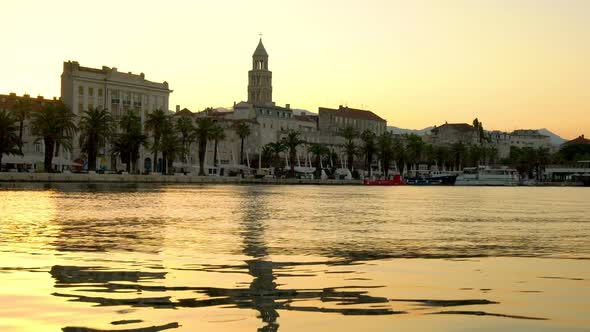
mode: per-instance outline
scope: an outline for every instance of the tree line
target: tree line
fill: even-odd
[[[138,173],[137,163],[141,147],[149,149],[153,154],[153,172],[158,170],[160,154],[162,160],[160,171],[164,174],[171,173],[173,161],[177,159],[187,162],[190,154],[191,143],[197,143],[199,166],[199,175],[205,175],[204,163],[206,155],[207,143],[211,141],[214,145],[214,167],[218,166],[217,153],[217,144],[225,138],[224,128],[214,119],[207,117],[198,117],[194,125],[191,118],[184,116],[173,117],[163,110],[158,109],[148,114],[143,129],[140,116],[133,110],[128,110],[116,121],[107,109],[95,107],[85,110],[77,121],[74,113],[62,102],[48,103],[39,109],[34,109],[31,102],[24,99],[17,101],[11,112],[4,110],[0,111],[0,164],[3,154],[22,155],[24,120],[30,120],[31,134],[36,138],[35,142],[42,142],[44,146],[44,172],[53,172],[52,162],[62,146],[66,151],[73,151],[75,134],[79,134],[78,145],[88,161],[88,171],[97,171],[96,160],[102,150],[106,153],[107,142],[111,144],[109,151],[111,157],[115,160],[119,159],[126,164],[126,171],[130,173]],[[243,159],[245,137],[250,136],[250,126],[244,121],[238,121],[232,126],[241,141],[240,164]]]
[[[51,173],[53,159],[62,147],[69,152],[73,149],[75,133],[79,133],[78,145],[88,161],[88,170],[97,170],[96,160],[102,151],[106,153],[106,144],[110,143],[109,153],[113,160],[119,159],[126,164],[126,172],[138,173],[137,163],[141,147],[149,149],[153,155],[153,171],[160,171],[164,174],[171,173],[173,160],[188,161],[191,144],[196,143],[199,163],[199,175],[205,175],[204,164],[208,141],[214,144],[213,166],[218,168],[217,145],[225,139],[225,131],[219,122],[209,117],[197,117],[194,124],[189,116],[171,116],[160,108],[148,114],[142,127],[140,116],[133,110],[127,111],[116,121],[108,110],[100,108],[90,108],[83,112],[77,122],[74,113],[62,102],[48,103],[39,109],[34,109],[30,100],[22,99],[16,102],[12,111],[0,110],[0,163],[4,154],[22,155],[24,120],[30,120],[31,134],[44,144],[44,170]],[[346,158],[340,158],[340,166],[348,168],[355,177],[359,177],[359,170],[364,169],[370,178],[376,164],[386,177],[394,164],[400,173],[417,164],[434,165],[459,170],[464,167],[493,164],[501,164],[514,167],[523,175],[540,174],[545,165],[566,163],[590,158],[590,145],[564,146],[558,153],[551,153],[548,148],[525,148],[511,147],[508,158],[499,159],[498,151],[484,131],[482,123],[475,119],[473,124],[478,134],[478,142],[467,144],[459,142],[448,146],[437,146],[425,143],[420,136],[413,134],[395,135],[387,131],[378,135],[370,130],[359,132],[353,127],[346,127],[338,132],[344,143],[338,146],[316,143],[308,144],[299,131],[291,130],[285,132],[282,139],[265,145],[261,151],[262,165],[283,171],[281,154],[289,160],[290,167],[286,172],[288,176],[295,176],[295,166],[297,155],[297,147],[307,143],[315,165],[317,177],[321,176],[322,168],[334,172],[341,152]],[[241,141],[239,161],[242,165],[244,158],[244,141],[252,132],[246,121],[237,121],[231,126]],[[162,161],[160,166],[159,155]]]

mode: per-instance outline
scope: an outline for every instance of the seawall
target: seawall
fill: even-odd
[[[181,175],[148,175],[94,174],[56,173],[16,173],[6,172],[0,174],[0,182],[36,182],[47,183],[51,182],[64,183],[162,183],[213,184],[217,183],[222,184],[274,184],[327,185],[358,185],[362,184],[361,180],[336,180],[328,179],[324,180],[318,179],[262,179],[231,177],[203,176]]]

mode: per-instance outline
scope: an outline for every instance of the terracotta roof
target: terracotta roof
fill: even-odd
[[[179,111],[174,114],[176,116],[193,116],[191,115],[195,114],[186,108],[183,108],[183,109]]]
[[[469,132],[470,131],[474,131],[475,129],[473,126],[466,123],[456,123],[448,124],[450,123],[446,123],[438,127],[436,127],[436,130],[439,130],[441,128],[452,128],[459,131]]]
[[[566,142],[562,144],[564,145],[568,145],[581,144],[590,145],[590,139],[586,139],[583,134],[580,136],[572,140]]]
[[[311,116],[299,115],[293,115],[293,118],[300,121],[303,121],[316,123],[315,117]]]
[[[341,106],[337,109],[333,109],[320,107],[319,110],[320,114],[323,113],[328,113],[332,114],[336,116],[356,119],[377,121],[381,121],[385,122],[386,121],[374,113],[370,111],[351,108]]]
[[[0,109],[12,109],[15,105],[17,100],[23,100],[27,99],[30,100],[33,109],[42,109],[42,106],[46,103],[55,103],[61,101],[55,97],[52,99],[45,99],[43,96],[31,97],[28,95],[18,96],[14,93],[10,93],[9,95],[0,94]]]

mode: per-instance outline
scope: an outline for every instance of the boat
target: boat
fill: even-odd
[[[363,182],[364,185],[381,186],[389,186],[404,185],[408,184],[404,181],[403,181],[400,175],[396,175],[391,179],[371,180],[365,179]]]
[[[405,179],[409,185],[454,185],[457,177],[456,173],[439,170],[437,166],[432,166],[429,170],[426,165],[419,165],[418,170],[410,170],[410,177],[406,177]]]
[[[519,178],[517,170],[505,167],[499,168],[494,168],[483,166],[473,167],[464,168],[463,173],[456,178],[455,185],[460,186],[517,186],[519,183]]]
[[[428,177],[414,177],[410,178],[407,178],[406,181],[408,185],[443,185],[442,179],[436,179]]]

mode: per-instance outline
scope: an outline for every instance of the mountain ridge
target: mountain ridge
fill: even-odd
[[[423,136],[428,134],[434,127],[428,127],[421,129],[413,129],[401,128],[394,126],[387,126],[387,130],[395,134],[415,134],[419,136]],[[544,135],[549,136],[550,143],[553,145],[560,145],[567,141],[567,139],[565,139],[546,128],[534,129],[538,130],[540,134]]]

